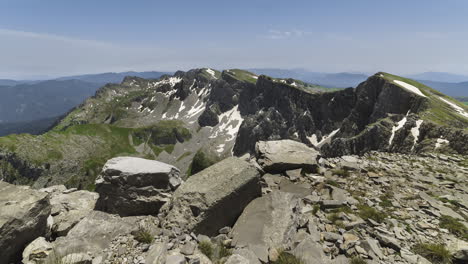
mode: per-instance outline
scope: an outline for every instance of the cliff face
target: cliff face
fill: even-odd
[[[347,154],[362,154],[372,150],[407,153],[436,152],[468,153],[466,144],[468,121],[467,108],[448,97],[417,82],[385,73],[377,73],[354,89],[332,90],[291,79],[277,79],[240,70],[228,70],[221,72],[206,68],[177,73],[173,76],[164,76],[159,79],[125,78],[121,84],[109,84],[99,89],[97,93],[67,115],[50,131],[41,136],[19,135],[0,138],[0,147],[5,154],[1,156],[2,178],[14,183],[25,182],[33,183],[36,187],[65,183],[70,187],[91,188],[95,177],[106,160],[116,156],[127,155],[155,159],[177,166],[183,177],[190,175],[192,166],[199,169],[229,156],[253,153],[256,141],[264,140],[290,139],[304,143],[321,151],[324,156],[337,156]]]

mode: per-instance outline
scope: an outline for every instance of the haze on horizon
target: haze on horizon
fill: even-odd
[[[29,79],[90,73],[131,71],[164,71],[185,70],[196,67],[231,68],[303,68],[311,71],[326,72],[361,72],[372,73],[381,70],[398,74],[408,74],[429,71],[437,71],[468,75],[468,49],[467,18],[468,2],[460,0],[442,1],[431,0],[405,1],[400,0],[380,2],[366,0],[358,1],[242,1],[231,2],[211,1],[118,1],[6,0],[0,3],[0,79]]]

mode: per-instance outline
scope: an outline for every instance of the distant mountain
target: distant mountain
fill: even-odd
[[[11,86],[19,84],[20,82],[18,81],[6,79],[0,79],[0,86]]]
[[[0,89],[0,124],[5,123],[14,123],[30,121],[54,117],[65,114],[68,111],[79,104],[85,99],[93,95],[102,84],[92,83],[76,80],[70,80],[62,81],[52,80],[31,84],[21,84]]]
[[[50,117],[52,118],[47,118],[30,121],[19,122],[9,123],[0,123],[0,136],[4,136],[12,134],[17,134],[26,133],[36,135],[46,132],[60,117]]]
[[[370,76],[365,74],[359,73],[325,73],[311,72],[301,69],[283,70],[285,69],[251,69],[249,70],[257,74],[262,74],[278,78],[292,78],[301,80],[306,82],[315,84],[327,87],[336,88],[341,88],[356,87],[360,83],[366,80]]]
[[[143,72],[138,72],[130,71],[128,72],[124,72],[116,73],[112,72],[97,74],[93,74],[79,75],[63,77],[58,78],[55,80],[70,80],[74,79],[83,81],[87,82],[104,84],[109,83],[121,83],[126,76],[133,76],[148,79],[155,79],[159,78],[163,75],[168,74],[173,74],[169,72],[157,72],[153,71]]]
[[[132,72],[110,73],[78,75],[58,78],[54,80],[39,81],[37,80],[21,81],[17,80],[0,80],[0,136],[16,133],[16,134],[23,133],[38,134],[43,132],[54,123],[57,116],[61,116],[94,94],[98,88],[108,83],[121,83],[126,76],[134,76],[149,79],[158,79],[167,72]]]
[[[464,82],[468,82],[468,76],[448,73],[442,72],[426,72],[422,73],[416,74],[406,76],[409,78],[420,80],[424,80],[437,82],[454,83]]]
[[[468,96],[468,82],[453,83],[445,82],[440,82],[425,80],[418,80],[418,81],[443,93],[453,97]]]

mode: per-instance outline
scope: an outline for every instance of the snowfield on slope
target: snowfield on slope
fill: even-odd
[[[452,107],[456,112],[463,116],[468,118],[468,113],[461,107],[441,97],[438,98],[441,100]]]
[[[396,132],[401,129],[405,125],[407,121],[407,117],[406,116],[396,124],[398,125],[396,127],[395,125],[392,129],[392,133],[389,139],[389,145],[393,144],[392,143]]]
[[[217,138],[220,134],[224,134],[228,136],[227,141],[231,141],[235,139],[237,135],[239,129],[243,121],[243,119],[238,108],[238,104],[230,110],[225,112],[218,116],[219,122],[218,126],[213,127],[214,132],[210,138]]]
[[[397,80],[393,80],[393,82],[407,90],[415,94],[424,97],[428,97],[422,93],[418,88],[412,85],[402,81]]]

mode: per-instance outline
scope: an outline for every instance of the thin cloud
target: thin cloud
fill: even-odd
[[[39,33],[8,29],[0,28],[0,36],[7,36],[25,38],[34,39],[47,40],[64,42],[73,43],[84,45],[97,46],[114,46],[113,44],[109,43],[92,40],[81,39],[73,38],[51,34],[45,33]]]
[[[287,31],[282,31],[278,30],[270,29],[266,35],[265,37],[269,39],[280,39],[297,38],[302,37],[309,34],[311,33],[306,31],[296,29]]]

